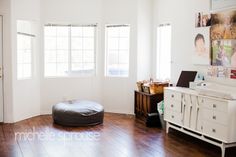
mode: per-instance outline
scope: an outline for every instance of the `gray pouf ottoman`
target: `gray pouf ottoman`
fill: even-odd
[[[54,123],[59,124],[65,126],[82,126],[95,125],[103,123],[104,111],[103,106],[95,102],[91,101],[86,101],[72,100],[74,101],[62,102],[57,104],[53,106],[52,110],[52,114],[54,122]]]

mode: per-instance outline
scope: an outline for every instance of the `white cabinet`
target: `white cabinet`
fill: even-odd
[[[223,99],[207,96],[199,95],[198,92],[187,88],[175,87],[169,87],[165,88],[164,95],[165,107],[164,114],[164,118],[167,122],[167,126],[166,130],[168,134],[169,128],[172,128],[178,130],[195,137],[203,140],[210,143],[221,147],[222,153],[222,157],[224,157],[225,152],[225,148],[230,147],[236,146],[236,100],[231,100]]]

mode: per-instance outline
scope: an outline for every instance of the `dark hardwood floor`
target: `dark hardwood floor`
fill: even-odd
[[[108,113],[105,113],[104,124],[92,127],[63,127],[53,124],[51,116],[40,116],[32,118],[13,124],[4,124],[0,125],[0,157],[221,157],[220,148],[183,134],[174,130],[170,130],[168,136],[163,129],[157,128],[148,128],[139,120],[132,116]],[[226,157],[236,157],[236,148],[230,148],[226,150]]]

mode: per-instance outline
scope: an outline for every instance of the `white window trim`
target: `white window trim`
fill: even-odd
[[[45,45],[43,45],[44,49],[43,58],[43,74],[44,78],[48,79],[63,78],[78,78],[95,77],[97,74],[97,29],[98,25],[96,24],[46,24],[43,26],[66,26],[70,27],[69,36],[69,42],[68,65],[68,74],[63,76],[45,76]],[[92,73],[87,74],[81,73],[77,73],[73,74],[73,71],[71,69],[71,35],[71,27],[74,27],[72,26],[83,27],[90,26],[95,28],[94,33],[94,72]],[[43,39],[45,39],[45,32],[43,35]]]
[[[158,37],[159,39],[158,33],[158,29],[159,27],[170,26],[171,28],[171,32],[170,36],[171,34],[171,38],[170,45],[172,41],[172,27],[170,23],[165,23],[167,24],[161,24],[156,27],[156,59],[155,57],[156,62],[155,67],[156,65],[155,69],[156,69],[155,73],[156,71],[156,79],[160,80],[158,79],[160,79],[160,70],[159,72],[158,68],[160,64],[159,65],[160,59],[160,54],[158,54],[158,50],[159,52],[161,47],[158,46],[159,42],[158,44]],[[169,79],[164,81],[169,81],[171,79],[171,62],[172,64],[171,57],[171,44],[170,46],[170,76],[169,76],[170,78],[167,78]],[[160,81],[163,81],[162,78]]]
[[[33,62],[34,62],[33,60],[34,56],[33,58],[34,54],[34,46],[33,48],[34,44],[34,38],[37,37],[33,34],[24,33],[20,32],[17,32],[16,34],[16,39],[18,38],[17,36],[20,35],[22,35],[27,36],[31,38],[31,64],[30,62],[31,66],[31,75],[29,77],[25,77],[19,78],[18,75],[18,46],[17,48],[16,63],[17,68],[16,69],[16,78],[18,81],[29,80],[33,79],[33,67],[34,69]]]
[[[104,27],[105,33],[105,45],[104,43],[105,47],[105,61],[104,72],[104,76],[107,78],[129,78],[130,74],[130,42],[131,44],[130,40],[131,42],[130,34],[131,34],[129,30],[129,60],[128,64],[129,66],[128,70],[128,74],[127,76],[123,76],[119,75],[120,76],[111,75],[107,74],[107,55],[108,57],[107,53],[108,55],[107,42],[108,38],[107,37],[107,33],[106,28],[109,27],[115,27],[126,26],[130,28],[131,30],[131,25],[129,24],[105,24],[105,29]]]

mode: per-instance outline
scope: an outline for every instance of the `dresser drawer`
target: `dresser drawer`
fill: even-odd
[[[222,124],[223,125],[227,125],[228,123],[228,117],[225,113],[217,111],[216,111],[209,109],[204,108],[202,111],[204,121],[205,120],[210,121],[214,123]]]
[[[164,119],[169,122],[179,125],[182,125],[182,114],[181,113],[177,113],[169,110],[166,110],[164,115]]]
[[[223,112],[227,113],[228,111],[228,107],[227,102],[223,101],[216,100],[207,98],[201,98],[200,96],[199,101],[199,102],[202,107],[214,110]]]
[[[172,110],[176,112],[181,112],[182,108],[181,103],[181,101],[176,101],[165,99],[165,104],[164,102],[165,106],[166,107],[170,110]]]
[[[181,101],[182,95],[180,92],[173,91],[169,90],[165,90],[164,95],[164,99],[167,100],[167,99],[175,101]]]
[[[227,139],[227,127],[223,125],[218,124],[206,121],[204,121],[203,124],[203,132],[204,134],[213,138],[215,138],[219,140],[225,141],[226,143]]]

